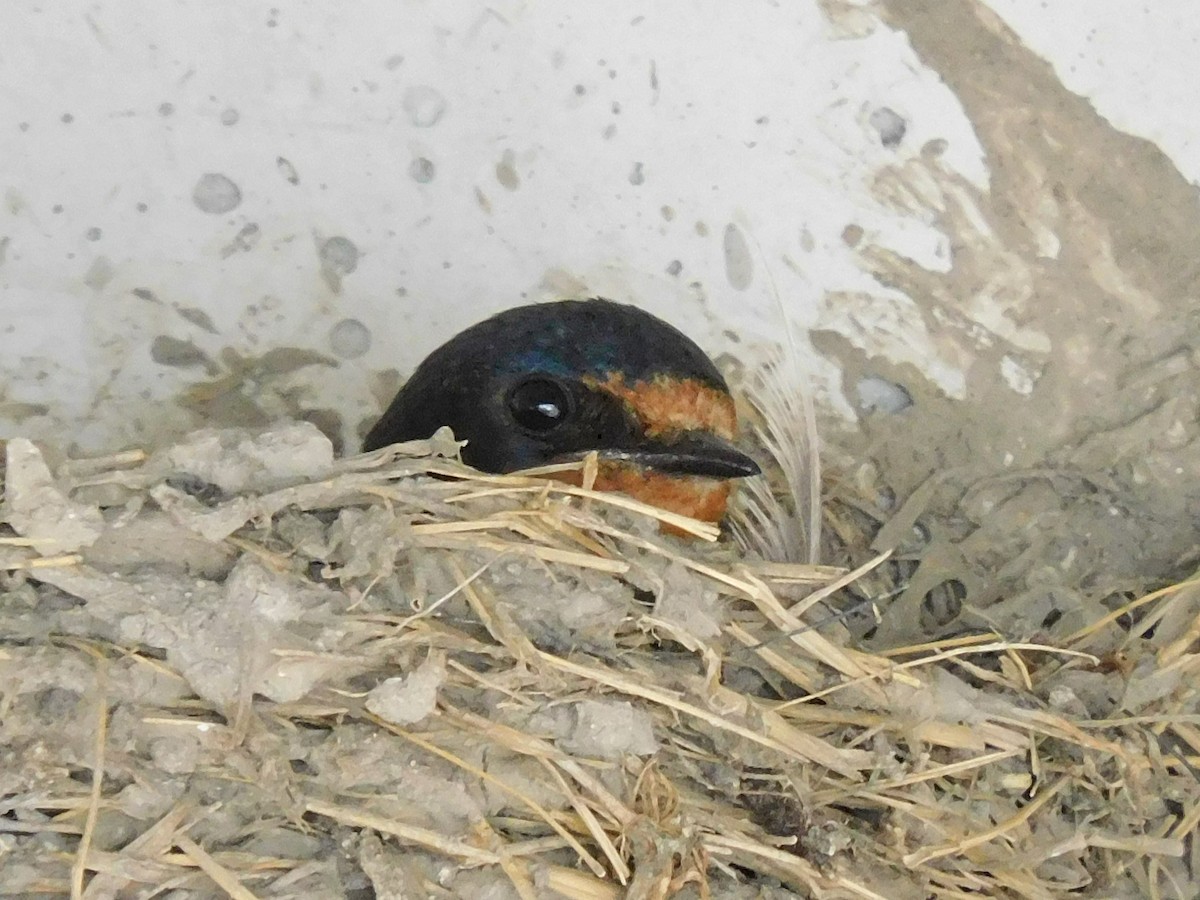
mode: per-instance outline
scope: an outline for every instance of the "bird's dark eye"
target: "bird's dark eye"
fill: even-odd
[[[569,417],[573,409],[573,402],[569,391],[558,382],[547,378],[532,378],[518,384],[509,395],[509,410],[517,424],[528,431],[539,434],[546,434],[561,426]]]

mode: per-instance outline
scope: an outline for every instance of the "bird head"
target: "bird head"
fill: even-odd
[[[449,425],[459,439],[467,441],[461,456],[466,463],[487,472],[502,473],[573,460],[595,450],[601,463],[596,488],[623,492],[660,507],[715,522],[723,515],[733,479],[760,473],[758,465],[734,445],[738,419],[726,382],[703,350],[678,330],[639,308],[597,299],[546,303],[510,309],[465,330],[433,352],[420,365],[364,440],[364,450],[430,436],[440,426]]]

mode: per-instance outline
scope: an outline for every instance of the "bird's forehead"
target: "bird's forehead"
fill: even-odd
[[[735,404],[728,392],[698,378],[662,372],[644,377],[632,376],[602,356],[581,367],[579,360],[569,360],[558,354],[540,349],[528,349],[510,356],[505,374],[528,374],[537,373],[583,381],[589,388],[607,393],[623,401],[640,421],[648,436],[654,437],[675,432],[695,430],[707,431],[731,441],[737,432]]]
[[[698,379],[661,374],[645,380],[629,381],[622,372],[608,372],[604,378],[584,378],[585,383],[594,389],[609,393],[625,402],[641,422],[646,434],[651,437],[686,431],[705,431],[731,441],[737,433],[736,405],[728,393]]]
[[[653,437],[679,431],[703,430],[731,440],[737,432],[735,407],[722,378],[706,355],[686,337],[657,320],[634,311],[616,308],[621,314],[576,321],[569,316],[542,319],[534,325],[526,321],[509,346],[501,346],[496,368],[505,376],[540,374],[580,381],[592,389],[612,395],[624,403],[642,425],[647,435]]]

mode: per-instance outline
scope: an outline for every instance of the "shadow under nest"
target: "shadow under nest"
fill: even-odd
[[[24,440],[8,441],[0,550],[0,893],[122,897],[887,897],[1190,896],[1200,795],[1195,639],[1200,633],[1195,584],[1179,583],[1055,639],[1018,641],[980,632],[870,653],[860,648],[871,618],[836,614],[894,590],[906,569],[867,552],[873,520],[844,486],[825,513],[836,549],[860,570],[766,562],[717,539],[716,529],[615,496],[526,476],[483,476],[452,461],[454,445],[436,438],[339,461],[316,429],[300,424],[260,433],[202,431],[162,451],[67,461]],[[689,540],[662,534],[662,523],[692,534]]]

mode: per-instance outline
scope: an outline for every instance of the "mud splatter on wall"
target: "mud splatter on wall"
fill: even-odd
[[[847,388],[870,376],[901,384],[915,402],[900,415],[867,415],[861,423],[867,453],[890,492],[902,500],[877,544],[906,546],[921,558],[906,592],[892,603],[877,634],[882,644],[912,638],[940,615],[947,630],[996,624],[1006,633],[1027,636],[1052,625],[1071,633],[1085,598],[1141,590],[1148,581],[1185,574],[1196,563],[1195,516],[1200,510],[1200,446],[1197,442],[1200,375],[1194,349],[1198,328],[1200,209],[1197,191],[1153,143],[1117,131],[1085,101],[1063,89],[1048,63],[1032,54],[996,17],[974,0],[881,4],[886,22],[907,32],[921,60],[940,73],[963,103],[985,150],[991,181],[983,191],[947,167],[935,141],[916,160],[883,169],[873,187],[879,198],[907,215],[932,219],[949,238],[951,254],[944,270],[933,269],[875,243],[860,248],[863,262],[882,284],[910,297],[942,360],[963,373],[953,397],[914,367],[892,363],[865,339],[827,330],[817,335],[817,345],[839,361]],[[876,297],[833,293],[826,300],[839,315],[868,315]],[[850,455],[862,455],[856,434]]]

